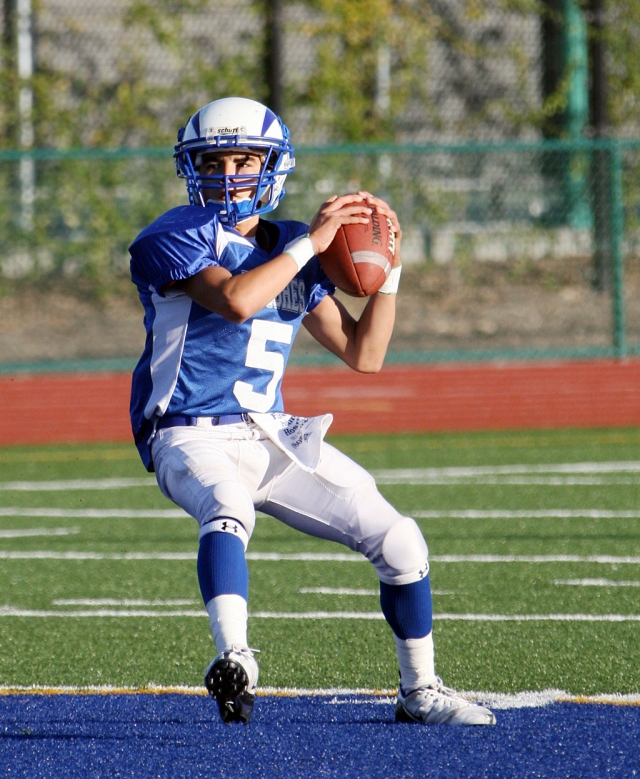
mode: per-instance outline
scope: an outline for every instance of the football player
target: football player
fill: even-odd
[[[259,510],[307,534],[338,542],[364,555],[375,568],[380,584],[381,609],[394,634],[401,680],[396,707],[397,720],[426,723],[493,724],[494,714],[446,689],[434,670],[431,598],[427,546],[414,519],[401,514],[382,497],[368,472],[323,440],[332,417],[299,418],[284,413],[280,384],[294,338],[300,326],[354,370],[367,373],[380,371],[392,332],[400,270],[401,231],[396,214],[385,201],[365,192],[328,197],[308,225],[292,221],[267,221],[261,217],[275,209],[285,193],[284,182],[295,166],[288,129],[270,109],[252,100],[232,97],[213,101],[196,112],[179,132],[174,156],[178,175],[185,180],[190,204],[169,210],[140,233],[131,246],[131,273],[145,310],[146,344],[133,376],[131,414],[135,440],[145,466],[155,473],[162,493],[199,521],[197,574],[217,653],[205,673],[205,686],[217,702],[224,723],[250,721],[259,668],[247,641],[248,572],[245,554]],[[355,320],[334,296],[335,288],[320,267],[317,255],[328,247],[340,225],[367,221],[373,208],[391,220],[396,237],[395,263],[389,277]]]

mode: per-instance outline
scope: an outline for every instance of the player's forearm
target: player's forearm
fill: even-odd
[[[349,336],[343,359],[349,367],[359,372],[368,373],[378,372],[382,368],[395,323],[395,295],[376,294],[370,298],[358,321],[353,323],[353,329]]]
[[[234,275],[226,273],[222,276],[220,268],[207,268],[189,279],[182,285],[182,289],[201,306],[222,316],[232,322],[241,323],[257,313],[276,297],[294,277],[299,270],[290,255],[283,254],[245,273]]]
[[[231,320],[241,322],[253,316],[281,293],[298,272],[298,268],[289,255],[283,254],[270,261],[247,272],[233,276],[224,284],[223,291],[225,303]]]

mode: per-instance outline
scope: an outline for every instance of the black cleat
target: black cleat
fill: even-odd
[[[234,647],[231,651],[222,653],[213,660],[206,672],[204,682],[209,693],[217,702],[222,721],[226,724],[237,722],[248,723],[251,717],[255,700],[255,692],[258,675],[258,665],[250,649]]]

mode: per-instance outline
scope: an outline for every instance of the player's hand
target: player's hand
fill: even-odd
[[[367,204],[365,195],[361,193],[353,193],[340,196],[333,195],[326,200],[312,220],[309,229],[309,236],[313,243],[316,254],[325,251],[332,242],[339,227],[344,224],[360,223],[367,224],[369,220],[368,215],[373,211],[373,206]]]
[[[395,250],[393,267],[397,267],[401,265],[401,248],[402,232],[396,212],[391,209],[387,202],[365,191],[359,191],[358,194],[362,196],[367,204],[373,208],[380,214],[390,219],[392,229],[395,234]]]

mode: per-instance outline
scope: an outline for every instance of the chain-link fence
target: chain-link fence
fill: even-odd
[[[233,93],[265,101],[273,97],[273,36],[269,32],[273,9],[277,5],[279,104],[298,144],[359,141],[438,142],[475,139],[496,140],[568,136],[575,139],[595,124],[589,110],[598,79],[591,50],[596,43],[606,45],[608,125],[626,137],[637,136],[640,127],[637,31],[640,20],[639,0],[612,0],[601,13],[602,0],[416,0],[159,0],[3,0],[0,11],[2,37],[0,143],[5,147],[133,146],[146,147],[170,141],[188,114],[210,99]]]
[[[365,187],[391,200],[403,223],[404,275],[392,359],[460,359],[473,356],[616,355],[635,353],[640,345],[638,198],[636,176],[640,131],[640,48],[635,44],[640,23],[640,0],[611,0],[603,15],[602,0],[397,0],[278,0],[110,0],[3,0],[0,96],[0,317],[3,321],[0,363],[9,366],[48,359],[133,358],[141,351],[140,311],[127,276],[127,247],[139,230],[164,210],[185,200],[184,187],[174,174],[171,150],[177,128],[203,103],[230,93],[281,104],[296,147],[297,170],[287,183],[288,195],[274,216],[309,220],[327,194]],[[319,359],[315,345],[303,335],[295,359]],[[609,91],[605,95],[596,62],[605,63]],[[279,63],[274,64],[274,20],[277,24]]]
[[[413,146],[371,145],[297,149],[297,170],[288,180],[287,195],[273,217],[309,221],[323,200],[332,193],[366,188],[388,199],[398,211],[404,231],[403,257],[406,268],[393,347],[396,359],[460,359],[473,356],[623,355],[640,351],[640,306],[635,288],[640,281],[640,231],[637,190],[640,143],[612,141]],[[20,198],[20,174],[26,160],[15,153],[0,153],[0,230],[5,237],[0,266],[6,289],[40,288],[56,283],[109,294],[128,271],[128,246],[139,230],[164,210],[185,201],[184,184],[176,178],[169,150],[141,152],[32,153],[27,161],[34,166],[38,183],[34,202],[26,205]],[[104,346],[98,339],[91,348],[62,352],[65,357],[105,356]],[[109,356],[133,356],[139,344],[111,344]],[[297,357],[317,357],[313,344],[304,340]],[[3,359],[10,362],[30,356],[5,353]]]

